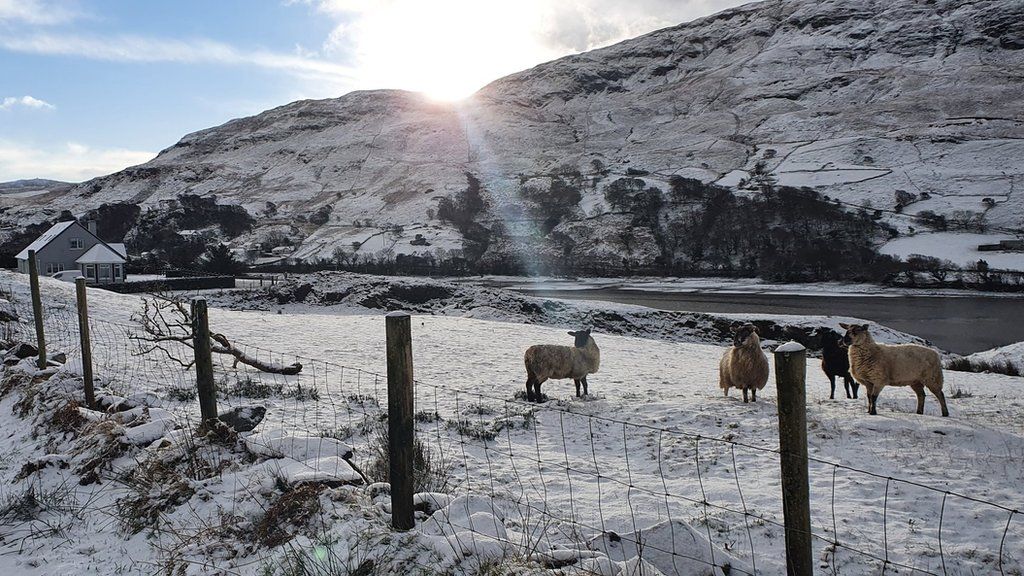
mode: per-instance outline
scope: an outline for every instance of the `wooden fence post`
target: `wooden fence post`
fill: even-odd
[[[77,306],[79,325],[84,390],[87,407],[91,409],[96,409],[94,390],[90,332],[88,320],[88,309],[86,291],[86,280],[83,276],[75,279],[76,286]]]
[[[201,412],[201,419],[204,424],[211,420],[216,420],[218,416],[216,401],[209,328],[207,304],[205,298],[196,297],[191,302],[193,341],[197,388]]]
[[[386,316],[386,338],[388,393],[389,473],[392,505],[392,526],[399,531],[414,528],[413,492],[414,488],[413,474],[414,470],[413,459],[414,425],[413,421],[414,395],[413,365],[410,315],[403,312],[393,312]]]
[[[29,267],[31,295],[37,340],[38,359],[37,363],[38,369],[45,369],[47,365],[47,359],[44,330],[43,315],[38,274],[38,267],[35,250],[28,250],[28,263]]]
[[[809,575],[813,573],[812,541],[810,515],[806,413],[806,349],[797,342],[790,342],[777,348],[774,353],[779,421],[780,456],[786,552],[787,574],[791,576]]]

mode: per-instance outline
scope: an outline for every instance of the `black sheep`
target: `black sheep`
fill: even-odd
[[[852,377],[849,371],[850,366],[847,349],[841,345],[842,336],[833,330],[828,330],[822,336],[822,361],[821,366],[823,371],[829,379],[831,384],[831,390],[830,399],[835,399],[836,377],[839,376],[843,377],[847,398],[857,398],[859,385]]]

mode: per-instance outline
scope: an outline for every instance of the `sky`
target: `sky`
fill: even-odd
[[[145,162],[189,133],[301,99],[337,97],[357,89],[397,88],[418,91],[443,101],[467,96],[490,81],[555,58],[592,49],[741,4],[747,0],[150,0],[0,0],[0,182],[26,178],[42,178],[78,182]]]

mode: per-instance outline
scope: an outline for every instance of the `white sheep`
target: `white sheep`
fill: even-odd
[[[590,335],[591,329],[567,332],[575,338],[575,346],[545,345],[535,345],[528,348],[524,355],[524,361],[527,372],[526,391],[528,401],[542,402],[541,386],[547,379],[557,379],[572,378],[575,383],[577,397],[588,393],[587,375],[598,372],[600,361],[600,352],[594,340]]]
[[[734,345],[726,350],[720,362],[720,380],[719,384],[726,397],[731,387],[740,388],[743,392],[743,401],[748,403],[748,390],[752,393],[751,401],[756,402],[756,391],[765,387],[769,376],[769,366],[767,358],[761,348],[757,328],[751,324],[732,328]]]
[[[943,391],[943,376],[940,357],[936,351],[923,346],[912,344],[890,345],[876,343],[868,331],[868,324],[858,325],[839,324],[846,332],[843,341],[848,348],[850,372],[854,379],[866,388],[868,399],[868,413],[875,416],[878,395],[884,386],[910,386],[917,396],[917,414],[923,414],[925,396],[924,389],[928,388],[939,401],[943,417],[949,414]]]

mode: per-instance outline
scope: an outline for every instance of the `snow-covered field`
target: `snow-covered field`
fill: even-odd
[[[99,485],[77,486],[82,443],[13,414],[17,395],[0,397],[1,503],[32,485],[42,495],[70,485],[76,506],[44,508],[34,521],[0,516],[0,572],[5,573],[147,573],[179,568],[188,574],[282,573],[295,553],[311,563],[339,562],[335,573],[353,573],[365,558],[377,558],[377,569],[417,573],[411,566],[429,565],[432,573],[475,573],[488,558],[520,573],[542,569],[535,561],[586,559],[558,569],[566,573],[640,574],[630,534],[641,531],[645,559],[665,574],[709,573],[701,561],[730,562],[736,572],[785,573],[774,383],[752,405],[720,394],[716,372],[722,346],[595,333],[602,354],[601,371],[589,378],[591,398],[574,399],[570,384],[549,381],[543,389],[552,399],[541,407],[522,403],[513,396],[523,388],[522,351],[533,343],[572,343],[563,329],[455,316],[415,315],[412,322],[420,438],[451,466],[448,494],[467,498],[434,497],[440,509],[405,537],[387,535],[387,500],[362,487],[328,488],[319,495],[319,509],[300,536],[282,547],[255,546],[244,535],[259,529],[281,490],[274,478],[298,482],[302,475],[336,473],[340,439],[354,447],[357,463],[368,464],[368,434],[358,426],[380,415],[386,386],[372,375],[384,373],[384,321],[382,313],[317,313],[332,310],[307,307],[274,313],[212,309],[211,328],[243,343],[278,353],[266,356],[286,363],[302,355],[303,373],[272,381],[318,388],[319,398],[231,399],[225,402],[265,404],[269,413],[248,443],[258,453],[282,430],[291,435],[281,458],[233,456],[229,449],[206,446],[225,466],[218,474],[192,481],[182,500],[166,500],[158,525],[130,535],[120,527],[118,502],[134,493],[124,475],[149,457],[188,444],[182,431],[161,431],[165,439],[115,459]],[[807,369],[812,516],[818,572],[856,574],[887,572],[905,574],[1020,574],[1024,566],[1024,517],[1007,511],[1024,507],[1018,484],[1024,476],[1024,379],[995,375],[946,372],[951,418],[941,418],[932,397],[923,416],[914,415],[915,399],[909,390],[889,388],[881,394],[879,416],[869,417],[862,400],[828,400],[827,381],[811,358]],[[167,369],[167,362],[98,348],[118,346],[97,323],[94,340],[100,378],[106,365],[124,367],[110,387],[153,405],[149,420],[161,423],[160,410],[197,417],[196,403],[175,401],[171,392],[192,376]],[[90,290],[91,317],[129,325],[141,298]],[[44,301],[70,301],[73,286],[43,278]],[[27,292],[21,276],[2,274],[0,281],[23,310]],[[44,460],[71,464],[46,467],[14,482],[24,463]],[[218,363],[218,378],[270,378]],[[62,369],[45,398],[76,382]],[[389,555],[412,564],[387,564],[379,558]],[[55,338],[73,344],[73,333]]]
[[[978,260],[985,260],[992,269],[1011,270],[1024,270],[1024,252],[984,252],[977,250],[980,244],[997,244],[1003,240],[1016,240],[1014,236],[1007,235],[942,232],[935,232],[903,237],[892,240],[881,247],[880,253],[905,258],[914,254],[930,256],[950,261],[960,266],[966,266],[977,263]]]

